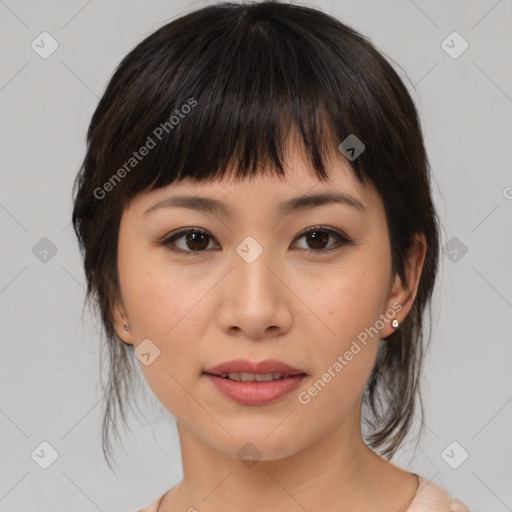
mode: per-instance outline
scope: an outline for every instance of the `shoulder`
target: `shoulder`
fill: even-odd
[[[137,511],[138,512],[157,512],[158,506],[163,497],[164,496],[161,496],[158,498],[153,502],[147,506]]]
[[[467,506],[460,500],[451,497],[449,493],[441,486],[418,475],[419,483],[418,489],[415,496],[406,512],[469,512]]]

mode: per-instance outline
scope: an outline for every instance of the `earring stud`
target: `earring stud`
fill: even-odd
[[[395,318],[392,322],[392,327],[396,329],[399,325],[399,323]]]
[[[128,325],[124,325],[124,330],[129,331],[130,331],[130,329]]]

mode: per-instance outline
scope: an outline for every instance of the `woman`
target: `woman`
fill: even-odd
[[[256,510],[260,511],[325,510],[377,511],[466,511],[466,507],[441,487],[390,462],[413,423],[423,354],[424,311],[430,303],[438,266],[438,222],[430,191],[428,162],[417,112],[404,84],[386,60],[366,38],[339,21],[313,8],[275,2],[246,4],[218,4],[184,15],[154,32],[125,57],[114,74],[90,122],[87,152],[75,185],[73,221],[83,255],[89,298],[95,298],[102,318],[110,367],[104,422],[104,450],[107,455],[114,411],[119,410],[124,421],[135,357],[154,395],[177,420],[184,479],[146,508],[144,512]]]

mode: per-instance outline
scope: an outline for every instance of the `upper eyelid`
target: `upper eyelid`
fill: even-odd
[[[198,232],[206,235],[218,243],[217,239],[207,230],[194,226],[189,227],[180,228],[162,238],[160,243],[166,244],[166,242],[173,243],[180,238],[190,232]],[[310,232],[316,230],[323,230],[339,237],[341,242],[352,242],[352,239],[339,230],[328,226],[320,225],[316,225],[304,229],[298,233],[294,239],[295,240],[304,236]],[[195,251],[184,251],[193,253]],[[318,253],[323,251],[314,251]],[[206,252],[204,251],[196,251],[199,252]]]

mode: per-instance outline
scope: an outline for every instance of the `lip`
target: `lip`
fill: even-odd
[[[278,380],[263,382],[240,382],[207,373],[203,374],[215,385],[216,389],[235,402],[246,405],[263,405],[275,402],[295,390],[302,382],[306,378],[306,374],[301,374],[292,376]]]
[[[281,373],[287,375],[293,375],[306,374],[305,371],[295,368],[283,362],[273,359],[269,359],[257,362],[253,362],[245,359],[237,359],[222,363],[214,367],[204,371],[204,373],[215,375],[220,375],[223,373],[234,373],[238,372],[257,373],[263,374],[268,373]]]
[[[307,373],[278,360],[269,359],[258,362],[254,362],[243,359],[238,359],[222,363],[202,373],[215,385],[216,389],[230,399],[238,403],[246,405],[263,405],[273,403],[292,392],[301,384]],[[237,372],[257,373],[261,374],[268,373],[281,373],[290,376],[274,381],[240,382],[221,377],[222,373],[239,373]]]

